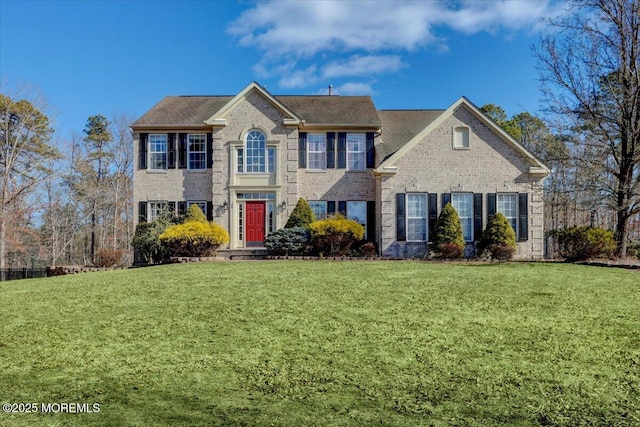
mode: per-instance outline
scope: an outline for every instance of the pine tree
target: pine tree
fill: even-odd
[[[284,228],[288,228],[301,227],[308,228],[310,224],[316,220],[315,214],[313,212],[308,203],[304,198],[300,198],[297,203],[288,220]]]
[[[480,254],[487,250],[493,259],[511,259],[516,249],[516,236],[514,231],[509,222],[504,215],[499,212],[489,217],[486,228],[483,232],[479,247]]]

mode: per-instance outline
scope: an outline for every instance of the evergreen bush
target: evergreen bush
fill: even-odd
[[[265,246],[267,249],[269,254],[276,255],[302,255],[307,252],[310,242],[310,233],[308,229],[303,227],[295,227],[291,228],[284,228],[271,233],[265,238]]]
[[[459,217],[454,207],[449,203],[446,204],[437,219],[434,229],[433,243],[435,252],[439,253],[442,258],[449,259],[460,259],[464,254],[465,242]]]
[[[478,250],[480,255],[488,253],[492,259],[503,260],[508,260],[512,258],[516,250],[516,237],[515,232],[506,218],[503,214],[499,212],[489,217],[486,228],[482,234]]]
[[[586,225],[581,227],[573,227],[555,231],[551,235],[557,237],[560,255],[568,261],[575,261],[603,257],[611,257],[616,247],[615,240],[611,231],[600,228],[593,228]]]
[[[141,223],[137,224],[132,242],[132,246],[136,251],[141,262],[149,264],[161,262],[167,259],[169,255],[167,250],[160,241],[159,237],[170,224],[167,220],[159,220],[149,223]]]
[[[310,228],[312,235],[312,243],[315,250],[322,255],[343,255],[347,253],[354,242],[363,239],[365,230],[363,226],[356,221],[347,219],[341,215],[335,215],[323,220],[316,221],[310,224]]]
[[[220,226],[213,222],[203,222],[195,220],[193,221],[186,221],[185,223],[168,227],[159,237],[162,244],[169,252],[170,256],[199,257],[214,256],[217,250],[221,245],[229,242],[229,234]]]
[[[316,221],[316,217],[308,203],[304,198],[299,198],[299,199],[286,224],[285,223],[285,228],[289,228],[300,227],[308,228],[312,222]]]
[[[201,209],[197,204],[192,204],[187,211],[186,216],[184,222],[194,221],[206,223],[208,222],[207,218]]]

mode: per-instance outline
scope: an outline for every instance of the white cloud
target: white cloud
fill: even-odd
[[[261,2],[243,12],[228,28],[228,32],[237,38],[240,45],[257,48],[263,55],[255,70],[262,76],[279,76],[283,88],[312,86],[322,79],[362,76],[369,78],[378,74],[394,72],[406,66],[400,54],[430,47],[437,51],[447,51],[446,41],[436,33],[446,29],[468,34],[504,31],[533,31],[539,29],[543,18],[557,14],[561,8],[557,3],[546,0],[436,1],[356,1],[325,0],[321,1],[273,1]],[[346,60],[340,58],[345,54],[351,56]]]

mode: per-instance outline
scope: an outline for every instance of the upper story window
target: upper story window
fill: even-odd
[[[307,139],[308,164],[308,168],[319,170],[326,169],[326,134],[308,134]]]
[[[363,133],[347,133],[346,137],[347,147],[347,168],[350,170],[365,170],[366,166],[366,159],[365,155],[366,151],[366,135]]]
[[[276,147],[267,147],[264,134],[258,130],[252,130],[246,135],[244,147],[236,149],[236,164],[238,173],[275,173],[276,167]]]
[[[167,134],[150,134],[149,137],[149,169],[167,169]]]
[[[469,148],[469,128],[465,127],[458,127],[454,129],[454,136],[453,147],[456,149],[464,149]]]
[[[456,210],[458,214],[462,228],[464,240],[468,242],[473,241],[473,194],[469,193],[452,193],[451,200],[452,205]]]
[[[201,169],[206,169],[206,134],[188,134],[188,169],[192,169],[196,170]]]
[[[513,230],[517,233],[518,211],[518,203],[517,194],[497,194],[497,211],[503,214],[509,222]]]

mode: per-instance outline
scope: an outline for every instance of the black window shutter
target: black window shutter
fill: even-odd
[[[185,215],[187,211],[187,205],[186,201],[179,201],[181,202],[177,202],[178,210],[178,215]]]
[[[335,214],[336,210],[336,206],[335,201],[327,201],[327,213],[328,215],[332,215]]]
[[[327,135],[326,164],[326,168],[335,168],[335,144],[336,132],[328,132]]]
[[[213,165],[213,138],[212,133],[207,133],[206,157],[207,159],[207,169],[211,169]]]
[[[528,193],[521,193],[517,195],[519,200],[518,212],[519,216],[518,229],[518,241],[528,241]]]
[[[376,228],[375,219],[375,201],[367,201],[367,240],[373,242],[375,241],[375,234]]]
[[[406,241],[406,225],[405,216],[406,218],[405,209],[405,193],[396,193],[396,241]]]
[[[487,194],[487,218],[489,218],[497,213],[497,201],[496,194],[494,193],[491,193]]]
[[[443,208],[449,203],[451,203],[451,193],[443,193],[442,196],[442,208]]]
[[[338,133],[337,156],[337,168],[342,168],[342,169],[346,168],[346,133],[342,132]]]
[[[178,167],[181,169],[187,169],[187,133],[180,133],[179,136],[178,160]]]
[[[169,211],[172,215],[175,215],[176,203],[177,202],[167,202],[167,206]]]
[[[175,133],[170,133],[167,135],[168,147],[168,169],[172,169],[176,167],[176,143],[175,139],[176,135]]]
[[[298,167],[301,168],[306,168],[307,151],[306,149],[307,133],[303,132],[299,132],[299,147],[298,151],[299,157],[299,163]]]
[[[431,242],[434,234],[435,226],[437,219],[437,193],[430,193],[427,195],[428,207],[428,234],[429,232],[428,238]]]
[[[148,133],[140,133],[139,136],[139,166],[138,164],[139,169],[147,169],[147,155],[148,137]]]
[[[373,168],[375,165],[375,159],[374,136],[374,132],[366,132],[366,168]]]
[[[347,212],[347,202],[345,201],[338,201],[338,212],[343,215],[346,216]]]
[[[147,222],[147,204],[148,203],[140,201],[138,205],[138,221],[139,223],[143,223]]]
[[[213,202],[211,201],[207,201],[206,206],[206,210],[207,210],[206,214],[208,222],[213,220]]]
[[[482,193],[475,193],[473,196],[474,205],[473,203],[474,211],[474,240],[478,242],[481,238],[483,228],[482,219]]]

